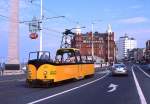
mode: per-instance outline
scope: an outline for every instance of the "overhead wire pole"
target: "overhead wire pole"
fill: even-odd
[[[94,22],[92,22],[92,50],[91,48],[92,54],[93,59],[94,57],[94,38],[93,40],[94,36],[94,25],[96,22],[100,22],[102,20],[97,20]]]
[[[40,7],[41,5],[40,10],[41,14],[40,12],[41,16],[40,19],[41,19],[40,23],[41,21],[40,30],[40,51],[44,50],[43,49],[42,45],[43,47],[43,34],[42,30],[43,32],[42,28],[43,24],[42,26],[43,18],[43,0],[41,0],[41,4]]]
[[[108,61],[108,66],[110,63],[110,36],[112,32],[111,26],[112,25],[108,24],[108,31],[107,29],[108,34],[108,38],[107,42],[108,46],[107,45],[108,51],[107,49],[108,53],[108,57],[107,55]]]
[[[40,48],[39,46],[40,49],[38,50],[42,51],[43,49],[43,21],[46,20],[56,18],[66,17],[64,16],[58,16],[54,17],[46,18],[43,17],[43,0],[40,0],[40,20],[38,20],[40,24],[40,30],[39,28],[40,36]],[[24,21],[21,23],[26,22],[31,22],[29,21]],[[32,0],[31,0],[31,4],[32,2]]]
[[[93,35],[94,31],[94,23],[92,23],[92,50],[91,48],[92,53],[92,57],[94,57],[94,48],[93,41],[93,37],[94,33]]]
[[[110,55],[109,49],[110,45],[109,47],[109,37],[110,33],[108,31],[108,41],[107,39],[108,43],[108,65],[109,63],[109,53]]]

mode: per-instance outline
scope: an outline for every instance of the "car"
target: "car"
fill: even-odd
[[[128,75],[128,72],[126,66],[123,64],[114,64],[112,67],[111,72],[112,70],[112,75]]]

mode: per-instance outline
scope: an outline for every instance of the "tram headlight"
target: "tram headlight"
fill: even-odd
[[[43,74],[46,75],[47,73],[47,71],[44,71]]]

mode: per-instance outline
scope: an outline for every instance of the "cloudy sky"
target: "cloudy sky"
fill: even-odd
[[[138,42],[138,47],[145,47],[145,41],[149,39],[150,39],[150,15],[149,11],[150,9],[150,5],[149,7],[150,1],[148,0],[112,0],[43,0],[43,6],[44,16],[45,18],[59,16],[66,16],[66,18],[60,18],[44,21],[43,40],[44,45],[43,43],[44,50],[48,50],[51,52],[52,56],[54,56],[56,49],[59,48],[61,40],[62,32],[67,28],[71,28],[76,27],[76,26],[78,22],[80,26],[85,26],[86,28],[82,30],[82,32],[86,32],[91,31],[91,23],[95,21],[94,27],[94,31],[105,32],[108,24],[112,24],[112,29],[115,33],[115,40],[116,40],[121,36],[123,36],[126,32],[130,37],[134,37]],[[7,17],[9,17],[10,7],[10,0],[0,0],[0,54],[0,58],[7,58],[7,49],[9,24],[10,22]],[[35,51],[39,49],[39,39],[35,40],[31,40],[29,37],[29,32],[27,24],[20,24],[20,56],[21,61],[28,58],[28,53],[31,51]],[[32,4],[29,1],[31,0],[19,0],[20,2],[20,12],[19,10],[20,18],[19,16],[20,21],[26,21],[30,20],[34,17],[40,18],[40,0],[33,0]]]

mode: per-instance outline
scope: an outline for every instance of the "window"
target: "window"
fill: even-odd
[[[49,60],[50,58],[50,53],[46,51],[42,51],[44,52],[31,52],[29,55],[29,60],[40,59],[45,60]]]
[[[29,55],[29,60],[39,59],[38,58],[38,52],[31,52]]]
[[[39,53],[40,59],[45,60],[49,60],[50,58],[50,56],[48,52],[41,52]]]
[[[81,62],[81,58],[80,53],[79,51],[75,51],[75,55],[77,60],[77,63],[80,63]]]
[[[74,54],[74,52],[67,51],[65,52],[66,51],[57,53],[55,60],[56,63],[75,63],[76,61]]]

